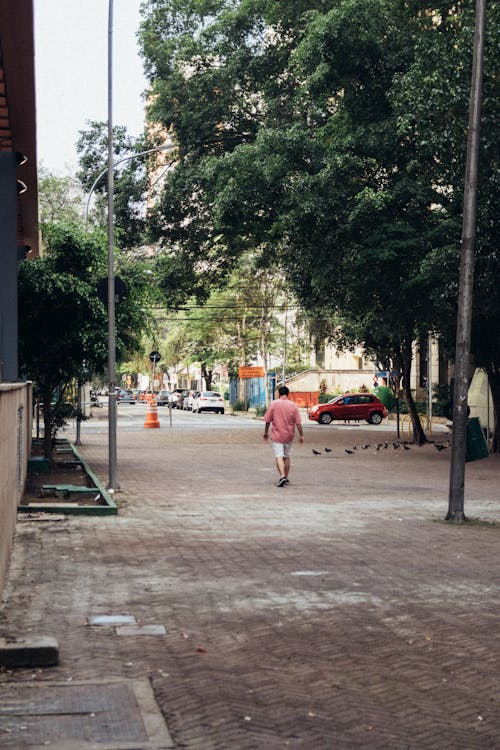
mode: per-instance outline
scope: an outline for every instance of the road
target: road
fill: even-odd
[[[216,430],[220,429],[227,430],[241,429],[258,430],[262,428],[262,422],[251,413],[245,414],[241,413],[233,414],[231,408],[227,409],[224,415],[207,412],[196,414],[184,410],[170,409],[166,406],[162,406],[157,408],[161,428],[187,430],[199,429]],[[306,410],[301,410],[304,429],[315,431],[318,435],[330,432],[344,432],[349,429],[357,429],[361,432],[379,430],[389,433],[391,439],[397,439],[397,428],[395,420],[386,420],[377,428],[369,425],[365,422],[353,423],[334,422],[330,425],[322,425],[308,420]],[[117,430],[128,430],[143,429],[146,415],[146,405],[142,403],[132,404],[119,404],[117,410]],[[82,423],[81,429],[82,437],[87,431],[96,432],[107,430],[107,417],[108,413],[106,400],[100,397],[104,402],[104,407],[99,409],[93,408],[91,419]],[[433,433],[442,436],[448,433],[447,424],[435,423],[433,427]],[[408,429],[401,421],[400,436],[402,440],[410,440]],[[76,429],[73,421],[70,425],[71,430]]]

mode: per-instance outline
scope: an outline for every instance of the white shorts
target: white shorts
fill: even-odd
[[[272,445],[275,457],[289,458],[291,453],[292,442],[284,443],[273,442],[272,441]]]

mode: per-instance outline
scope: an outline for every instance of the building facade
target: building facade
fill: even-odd
[[[17,277],[18,262],[36,256],[39,247],[34,59],[33,18],[33,0],[0,3],[0,293],[0,462],[2,480],[0,484],[0,593],[5,580],[15,528],[17,506],[22,496],[31,444],[32,414],[31,385],[20,380],[18,358]]]

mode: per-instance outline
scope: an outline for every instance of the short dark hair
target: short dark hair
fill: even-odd
[[[281,386],[280,386],[278,391],[279,395],[280,396],[284,396],[282,395],[288,396],[289,392],[289,390],[287,386],[283,385]]]

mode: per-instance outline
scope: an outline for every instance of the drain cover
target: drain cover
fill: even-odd
[[[34,750],[45,746],[53,750],[127,750],[132,747],[144,750],[166,750],[174,747],[161,713],[155,700],[150,684],[147,680],[118,681],[55,683],[1,683],[0,688],[0,747],[18,750]]]

